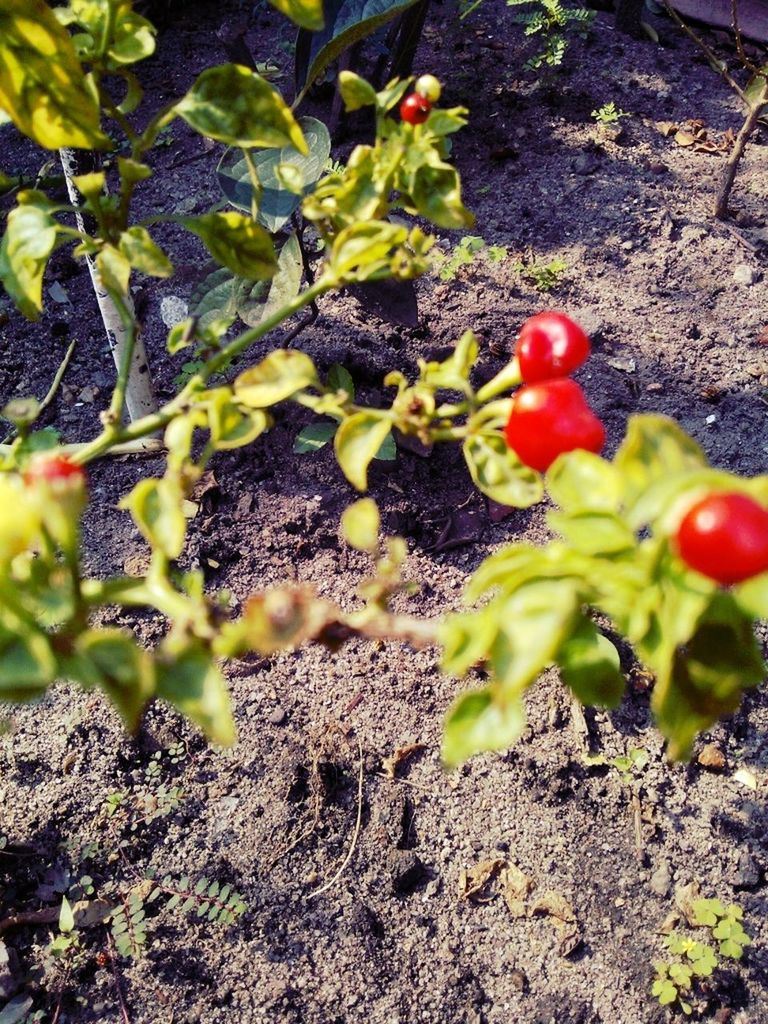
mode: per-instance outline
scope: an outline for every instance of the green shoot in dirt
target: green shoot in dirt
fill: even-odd
[[[530,257],[519,261],[514,265],[513,269],[527,280],[540,292],[549,292],[558,287],[564,274],[568,269],[567,264],[563,259],[556,257],[546,263],[534,257]]]
[[[506,247],[497,245],[490,245],[480,236],[464,236],[448,257],[442,251],[436,248],[432,253],[434,262],[439,265],[439,276],[441,280],[446,281],[454,280],[463,266],[474,264],[476,256],[481,255],[490,263],[497,263],[506,258],[508,251]]]
[[[629,117],[630,114],[616,107],[615,101],[611,101],[596,109],[591,112],[591,117],[595,119],[599,126],[604,127],[608,127],[618,124],[620,120]]]
[[[654,967],[656,972],[651,992],[662,1006],[677,1006],[682,1013],[688,1016],[694,1011],[690,999],[695,995],[697,979],[710,978],[722,964],[718,956],[731,959],[740,959],[744,949],[752,941],[742,927],[743,909],[736,904],[724,905],[719,899],[701,899],[694,902],[689,923],[693,926],[708,928],[718,943],[717,951],[709,943],[700,941],[676,931],[671,932],[663,941],[670,954],[677,959],[655,962]]]
[[[588,767],[609,766],[614,768],[620,775],[623,782],[629,784],[635,774],[642,772],[649,762],[649,752],[643,748],[633,747],[628,750],[627,754],[611,758],[598,754],[589,754],[584,756],[583,761]]]
[[[559,0],[506,0],[509,7],[536,7],[536,10],[528,10],[515,16],[514,20],[523,25],[526,36],[538,36],[544,48],[528,60],[525,65],[529,70],[550,69],[561,66],[569,44],[567,34],[572,28],[580,35],[585,35],[595,16],[595,12],[582,7],[568,8]]]

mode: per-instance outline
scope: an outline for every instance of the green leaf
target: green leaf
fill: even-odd
[[[341,528],[344,539],[352,547],[361,551],[372,553],[378,550],[379,544],[380,516],[378,508],[374,500],[370,498],[362,498],[344,510],[341,520]]]
[[[128,292],[131,268],[130,262],[122,252],[110,244],[105,244],[96,256],[96,264],[102,284],[107,290],[118,295],[125,296]]]
[[[324,21],[322,0],[269,0],[275,8],[288,17],[296,24],[302,28],[312,31],[317,31],[323,29]]]
[[[276,271],[271,281],[266,287],[260,282],[257,287],[248,282],[241,282],[236,289],[235,299],[239,318],[251,328],[271,316],[292,301],[299,292],[303,275],[303,263],[297,235],[294,231],[284,243],[279,253]],[[256,293],[259,285],[266,294]]]
[[[670,1005],[676,1001],[678,994],[676,986],[669,979],[659,979],[652,985],[652,994],[657,998],[659,1003],[663,1006]]]
[[[351,112],[366,106],[375,106],[377,102],[377,94],[373,86],[359,75],[347,69],[343,69],[339,73],[338,82],[339,90],[347,112]]]
[[[178,557],[183,547],[186,533],[186,522],[182,509],[182,495],[179,485],[170,479],[157,479],[147,478],[140,481],[127,496],[121,500],[119,507],[130,512],[140,531],[152,548],[161,551],[167,558],[174,559]]]
[[[42,282],[47,263],[56,241],[56,223],[49,213],[40,206],[32,204],[20,204],[8,214],[6,231],[0,243],[0,278],[6,291],[23,314],[30,320],[36,320],[42,308]]]
[[[248,162],[238,150],[230,149],[225,152],[217,166],[217,178],[222,191],[232,205],[250,214],[254,198],[256,198],[258,207],[257,219],[273,234],[282,229],[301,202],[301,193],[308,193],[323,174],[330,155],[331,141],[327,128],[321,121],[311,117],[302,117],[298,122],[307,146],[307,152],[303,153],[293,146],[251,151],[251,160],[256,172],[260,188],[258,196],[254,197],[254,189]],[[277,169],[284,165],[291,165],[300,175],[301,187],[298,194],[286,188]]]
[[[231,401],[229,388],[223,388],[216,392],[208,405],[208,412],[211,440],[216,450],[228,450],[244,446],[252,442],[266,430],[270,422],[266,414],[258,409],[244,409]]]
[[[200,237],[213,258],[238,276],[258,280],[271,278],[277,270],[277,261],[272,240],[266,231],[247,215],[234,211],[205,214],[194,218],[183,218],[182,222],[186,228]]]
[[[231,710],[229,695],[225,680],[207,652],[193,648],[174,659],[161,660],[158,666],[157,681],[157,695],[168,701],[202,729],[211,742],[221,745],[230,745],[236,740],[236,732]]]
[[[329,369],[327,377],[327,386],[337,391],[345,391],[350,401],[354,401],[355,395],[355,386],[352,376],[346,368],[338,363],[334,363]]]
[[[498,618],[493,604],[476,610],[448,615],[439,626],[439,640],[443,650],[441,669],[445,674],[462,677],[471,669],[487,660],[499,631]]]
[[[315,452],[327,445],[331,441],[337,430],[337,424],[333,422],[322,421],[312,423],[303,428],[297,436],[292,450],[298,454],[303,454]]]
[[[457,229],[471,227],[476,219],[464,206],[461,199],[461,187],[459,175],[456,169],[433,155],[430,160],[422,163],[408,181],[408,190],[415,207],[416,212],[437,226],[448,229]]]
[[[359,491],[367,490],[367,473],[370,462],[375,458],[391,429],[391,421],[387,415],[371,411],[366,411],[352,414],[339,425],[334,438],[334,446],[338,462],[348,481]]]
[[[765,670],[760,647],[755,637],[750,619],[743,616],[731,595],[717,592],[699,619],[694,631],[685,644],[676,650],[670,670],[658,673],[652,697],[652,706],[659,729],[669,741],[670,758],[682,758],[687,756],[697,733],[706,730],[720,718],[736,710],[743,690],[757,686],[763,679]]]
[[[7,632],[5,627],[0,635],[0,700],[20,702],[36,699],[55,680],[57,667],[55,658],[48,638],[42,631],[38,631],[26,624],[14,624],[20,635],[15,636]]]
[[[242,282],[225,267],[218,267],[209,273],[194,288],[190,297],[189,306],[191,314],[198,318],[199,329],[206,329],[212,324],[227,321],[231,324],[237,314],[238,295]]]
[[[330,270],[342,281],[365,281],[375,274],[388,270],[393,250],[407,240],[408,232],[405,227],[387,222],[373,221],[356,223],[340,231],[334,240],[329,257]]]
[[[504,437],[500,434],[488,432],[470,435],[464,443],[463,452],[472,479],[479,490],[498,503],[512,507],[527,508],[541,500],[543,493],[543,483],[540,474],[522,464],[517,456],[506,444]]]
[[[263,361],[240,375],[235,381],[233,390],[238,401],[249,408],[266,408],[276,404],[307,388],[318,384],[317,375],[313,361],[304,353],[294,350],[284,350],[276,349],[267,355]]]
[[[630,418],[626,435],[614,459],[614,465],[624,483],[624,499],[627,505],[631,506],[644,496],[649,488],[658,481],[672,478],[681,473],[705,467],[707,463],[701,448],[683,431],[675,421],[661,415],[637,415]],[[656,514],[655,510],[649,508],[641,521],[633,520],[635,526],[651,520]]]
[[[764,573],[750,579],[733,589],[734,598],[742,611],[755,619],[768,620],[768,573]]]
[[[0,10],[0,106],[11,118],[19,129],[45,148],[108,148],[111,142],[99,129],[100,112],[92,90],[79,63],[69,34],[59,23],[49,6],[41,0],[4,0]]]
[[[574,550],[587,555],[611,555],[635,550],[636,544],[636,537],[623,519],[613,513],[569,513],[552,511],[547,514],[547,521],[550,528],[560,534]]]
[[[391,462],[396,460],[397,456],[397,447],[394,437],[390,431],[382,443],[374,458],[377,461],[384,461]]]
[[[582,450],[577,450],[558,457],[548,471],[545,478],[546,489],[555,503],[568,513],[600,512],[607,513],[615,512],[619,508],[622,495],[622,479],[615,466],[598,455]]]
[[[103,690],[119,710],[128,728],[132,730],[137,727],[143,710],[155,689],[154,667],[150,653],[138,647],[131,631],[115,628],[94,628],[79,635],[72,657],[62,658],[62,672],[85,687],[98,687]]]
[[[442,747],[442,759],[447,768],[455,767],[475,754],[488,751],[504,750],[513,744],[520,736],[525,726],[525,715],[521,699],[512,695],[502,696],[496,687],[486,687],[461,694],[450,708],[446,719]]]
[[[585,617],[581,617],[576,627],[557,652],[556,657],[563,680],[583,704],[613,707],[618,705],[623,695],[625,683],[621,670],[619,656],[615,646],[599,631],[592,621]]]
[[[166,255],[152,239],[148,231],[140,226],[135,226],[120,234],[119,249],[129,262],[132,267],[142,273],[159,278],[165,278],[172,275],[174,269],[172,264]]]
[[[293,146],[301,153],[307,154],[308,148],[300,128],[289,108],[279,94],[264,78],[241,65],[226,64],[208,69],[200,74],[191,89],[176,106],[176,111],[194,129],[207,137],[240,148]]]
[[[309,87],[321,76],[322,72],[346,50],[357,42],[374,34],[378,29],[414,4],[417,0],[325,0],[324,7],[325,24],[321,30],[312,32],[300,31],[296,49],[296,74],[297,94],[295,105],[300,103]]]
[[[60,911],[58,924],[60,933],[67,934],[73,931],[75,927],[75,918],[70,904],[65,895],[63,895]]]

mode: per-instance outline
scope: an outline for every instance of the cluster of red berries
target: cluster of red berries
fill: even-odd
[[[428,118],[433,106],[439,99],[441,92],[441,84],[434,75],[423,75],[417,79],[414,88],[414,92],[405,97],[401,103],[399,108],[401,119],[408,124],[415,125],[423,124]]]
[[[554,312],[544,312],[529,319],[522,327],[515,350],[523,385],[515,394],[505,433],[507,442],[524,464],[542,472],[546,471],[560,454],[578,449],[601,452],[605,439],[604,425],[592,412],[580,387],[567,376],[581,365],[590,354],[590,342],[584,331],[567,316]],[[727,587],[768,571],[768,509],[746,494],[735,492],[715,492],[700,498],[684,514],[672,538],[673,548],[688,567]]]
[[[542,472],[546,471],[560,454],[578,449],[599,453],[605,443],[605,428],[591,409],[580,386],[568,376],[586,360],[591,350],[588,336],[573,320],[561,313],[547,311],[528,319],[521,328],[515,351],[524,385],[515,394],[505,432],[507,443],[525,465]]]

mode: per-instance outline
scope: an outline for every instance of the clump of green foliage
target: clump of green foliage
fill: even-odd
[[[433,250],[432,256],[435,263],[439,264],[440,268],[438,274],[442,281],[451,281],[455,279],[461,267],[473,264],[477,256],[482,255],[484,259],[490,263],[497,263],[506,258],[508,251],[506,247],[497,245],[490,245],[480,236],[463,236],[451,254],[447,256],[438,249]]]
[[[583,7],[567,7],[559,0],[506,0],[509,7],[517,7],[536,8],[517,14],[513,20],[523,25],[526,36],[539,36],[543,48],[526,62],[526,67],[531,70],[538,70],[542,68],[554,68],[561,65],[569,44],[568,34],[572,29],[581,35],[585,35],[595,16],[595,12]]]
[[[673,959],[656,962],[654,966],[656,974],[652,987],[652,993],[662,1006],[676,1006],[687,1016],[694,1012],[690,999],[695,992],[697,979],[710,978],[721,965],[720,957],[728,959],[740,959],[745,948],[752,942],[742,925],[743,909],[737,904],[724,905],[719,899],[702,899],[693,903],[693,924],[708,928],[717,945],[716,949],[707,942],[702,942],[674,930],[664,938],[664,942]]]
[[[630,114],[616,107],[615,101],[611,101],[604,104],[600,107],[592,111],[591,115],[601,127],[608,127],[618,124],[620,120],[629,117]]]
[[[567,270],[567,264],[563,259],[556,257],[546,263],[533,256],[519,261],[514,265],[513,269],[527,280],[540,292],[549,292],[555,289],[561,282],[563,276]]]

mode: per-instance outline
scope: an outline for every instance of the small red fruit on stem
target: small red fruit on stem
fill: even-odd
[[[682,560],[691,568],[723,585],[738,583],[768,570],[768,510],[749,496],[739,493],[715,493],[707,496],[693,506],[682,519],[675,538],[675,545]]]
[[[85,483],[85,472],[82,467],[71,461],[66,455],[46,454],[41,454],[32,459],[24,471],[23,476],[25,483],[30,484],[45,482],[52,484],[63,482],[70,484],[79,483]]]
[[[412,125],[416,125],[423,124],[428,118],[432,108],[431,102],[426,98],[416,93],[411,93],[402,102],[399,109],[402,120]]]
[[[545,311],[528,319],[521,328],[515,351],[519,361],[523,382],[532,383],[567,376],[579,367],[589,356],[591,348],[588,336],[574,321],[564,314],[552,311]]]
[[[592,411],[580,386],[567,377],[524,386],[515,394],[505,433],[507,443],[525,465],[542,472],[546,471],[559,455],[577,449],[598,453],[605,443],[605,428]]]

